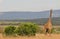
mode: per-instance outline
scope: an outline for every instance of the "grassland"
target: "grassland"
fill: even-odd
[[[33,36],[29,37],[25,36],[13,37],[4,37],[1,33],[0,35],[0,39],[60,39],[60,34],[52,34],[50,35],[38,34],[35,36]]]
[[[25,36],[16,36],[18,37],[14,36],[4,36],[2,32],[3,32],[4,28],[5,27],[7,26],[0,26],[0,39],[60,39],[60,32],[58,35],[57,33],[49,35],[42,34],[40,33],[35,35],[37,36],[29,36],[31,37]],[[56,29],[60,28],[60,26],[52,26]],[[39,26],[42,28],[44,26]]]

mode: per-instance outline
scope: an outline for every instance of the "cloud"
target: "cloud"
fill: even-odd
[[[48,10],[52,8],[53,9],[60,9],[60,4],[59,6],[60,0],[0,0],[0,12],[11,11],[41,11]]]
[[[60,0],[4,0],[3,5],[3,10],[1,11],[39,11],[48,10],[52,8],[53,9],[60,9],[60,4],[59,6]]]
[[[1,4],[3,0],[0,0],[0,2]]]

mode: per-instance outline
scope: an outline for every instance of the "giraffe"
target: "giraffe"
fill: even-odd
[[[52,8],[50,11],[50,15],[47,22],[44,26],[43,29],[44,27],[44,32],[47,33],[51,33],[52,25],[52,21],[51,23],[52,19],[51,21],[52,15]]]

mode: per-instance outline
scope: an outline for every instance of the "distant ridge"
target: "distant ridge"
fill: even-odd
[[[0,22],[32,22],[42,25],[46,23],[48,19],[49,15],[49,10],[46,11],[36,12],[22,11],[16,11],[4,12],[0,12],[0,13],[4,13],[0,15]],[[60,10],[53,10],[53,11],[52,24],[55,25],[60,25]]]
[[[42,25],[46,23],[48,19],[49,18],[40,18],[36,19],[28,19],[24,20],[24,19],[12,20],[0,20],[0,22],[31,22],[36,23],[40,25]],[[52,24],[55,25],[60,25],[60,17],[53,17],[52,20]]]
[[[4,12],[0,12],[0,13],[4,13],[0,15],[0,20],[8,20],[6,19],[10,20],[21,19],[33,19],[44,18],[48,18],[49,16],[49,10],[45,11],[38,12],[26,11],[14,11]],[[53,17],[60,17],[60,10],[53,10]]]

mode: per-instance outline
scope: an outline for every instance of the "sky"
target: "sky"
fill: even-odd
[[[11,11],[42,11],[52,9],[60,9],[60,0],[0,0],[0,12]]]
[[[0,12],[8,12],[8,11],[31,11],[31,12],[40,12],[40,11],[50,10],[50,9],[53,9],[53,10],[60,10],[60,0],[0,0]],[[41,17],[42,16],[43,17],[43,14],[42,15],[38,13],[37,14],[26,14],[26,15],[23,15],[24,13],[22,15],[23,18],[27,18],[27,15],[28,17],[35,17],[36,16],[36,19],[37,17]],[[11,14],[12,16],[16,17],[16,15],[13,14],[13,16],[12,13],[7,13],[10,14],[10,15],[4,15],[5,13],[0,13],[0,15],[2,15],[1,18],[5,18],[5,16],[9,18],[9,17],[11,17]],[[56,16],[56,17],[59,17],[60,15],[59,11],[57,14],[56,12],[54,13],[54,18]],[[20,14],[18,13],[18,14],[16,13],[18,18],[18,14]],[[19,16],[20,17],[20,15]],[[4,16],[3,15],[4,15]],[[32,15],[32,16],[31,16]],[[40,15],[41,15],[41,16]],[[45,16],[45,15],[44,15]],[[25,17],[26,16],[26,17]]]

